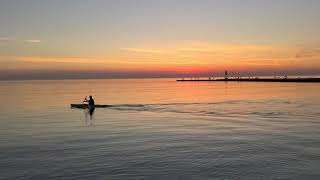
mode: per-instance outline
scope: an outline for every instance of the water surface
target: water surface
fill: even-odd
[[[173,79],[133,79],[131,80],[61,80],[39,81],[0,81],[0,123],[0,175],[1,179],[148,179],[319,179],[320,175],[320,99],[319,94],[320,84],[304,83],[200,82],[177,82]],[[93,118],[86,118],[84,110],[70,108],[70,103],[81,103],[84,96],[92,94],[97,104],[109,104],[113,106],[105,109],[96,109]]]

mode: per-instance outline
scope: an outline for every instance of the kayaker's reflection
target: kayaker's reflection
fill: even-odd
[[[88,126],[92,126],[94,121],[93,115],[94,113],[95,108],[89,108],[91,109],[88,108],[84,109],[84,110],[86,121],[86,125]]]
[[[90,115],[90,119],[92,119],[95,109],[96,108],[88,108],[90,109],[85,109],[86,116],[89,114]]]

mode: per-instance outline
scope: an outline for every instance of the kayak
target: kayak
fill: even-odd
[[[71,108],[75,108],[84,109],[88,108],[88,104],[71,104]],[[97,105],[99,104],[93,106],[96,108],[104,108],[111,107],[111,105]]]

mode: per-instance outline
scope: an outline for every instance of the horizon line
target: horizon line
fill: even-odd
[[[6,78],[0,79],[0,81],[33,81],[60,80],[104,80],[102,79],[109,80],[114,80],[135,79],[172,79],[191,78],[195,78],[193,77],[200,78],[207,78],[209,77],[222,78],[226,77],[221,73],[219,75],[213,76],[212,74],[212,76],[197,74],[185,76],[142,76],[122,77],[110,77],[106,76],[94,77],[47,77],[43,78],[39,77],[30,77],[24,78],[20,77],[12,78]],[[291,75],[281,73],[278,74],[270,75],[248,75],[250,74],[245,75],[241,75],[241,77],[272,77],[276,76],[279,77],[287,75],[289,77],[314,77],[319,76],[320,78],[320,73],[310,74],[289,74]],[[238,77],[235,75],[229,75],[229,77]]]

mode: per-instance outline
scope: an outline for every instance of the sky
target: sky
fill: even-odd
[[[293,75],[320,74],[320,0],[314,0],[89,0],[0,0],[0,79],[39,79],[62,78],[96,78],[169,77],[199,75],[216,75],[228,70],[237,74],[250,75],[255,74],[272,75],[276,73]]]

